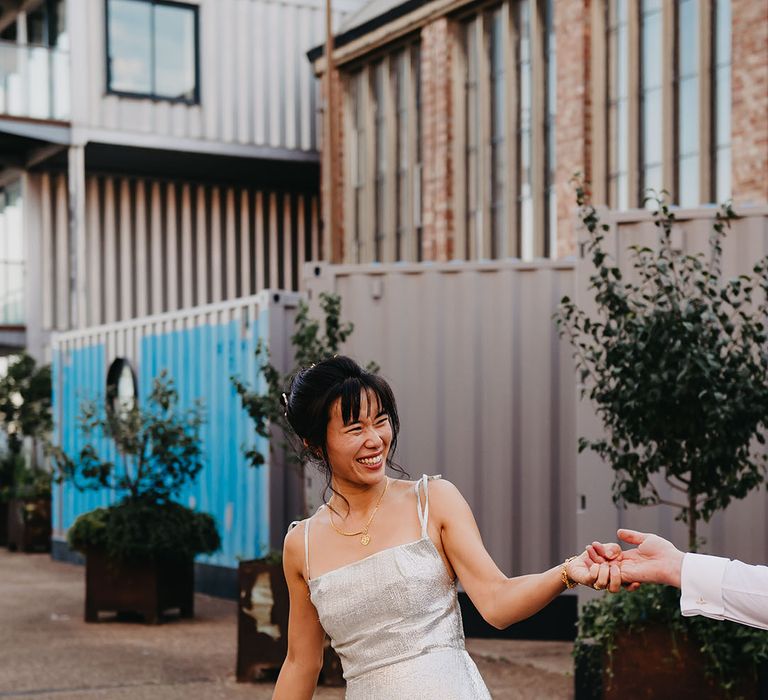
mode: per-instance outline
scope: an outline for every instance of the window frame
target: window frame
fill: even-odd
[[[142,2],[152,7],[151,20],[151,39],[150,72],[152,82],[154,87],[156,66],[155,59],[155,17],[154,8],[158,6],[174,7],[192,11],[193,21],[194,51],[194,68],[195,84],[194,93],[191,98],[183,97],[170,97],[151,92],[146,93],[114,89],[111,87],[112,75],[110,56],[110,4],[113,0],[104,0],[105,61],[105,94],[128,98],[143,99],[173,104],[199,105],[201,92],[200,85],[201,74],[200,65],[200,5],[174,0],[134,0],[138,2]]]

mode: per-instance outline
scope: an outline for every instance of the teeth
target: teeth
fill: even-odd
[[[358,459],[358,461],[364,464],[371,465],[377,464],[381,462],[381,455],[378,456],[373,458],[364,458]]]

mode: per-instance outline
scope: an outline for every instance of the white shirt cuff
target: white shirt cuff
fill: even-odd
[[[682,616],[704,615],[711,618],[724,619],[723,591],[722,586],[726,567],[730,560],[726,558],[690,553],[686,553],[683,558],[681,574],[681,594],[680,605]]]

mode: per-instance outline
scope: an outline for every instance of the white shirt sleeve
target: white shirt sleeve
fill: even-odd
[[[683,559],[681,575],[681,613],[685,616],[700,615],[721,620],[725,619],[768,630],[768,566],[752,566],[736,560],[706,555],[687,553]]]

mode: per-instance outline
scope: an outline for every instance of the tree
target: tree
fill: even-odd
[[[579,450],[592,449],[610,464],[615,473],[614,501],[625,504],[667,504],[679,510],[676,518],[688,523],[688,549],[697,550],[697,524],[760,485],[765,480],[766,454],[754,448],[764,444],[768,406],[768,339],[764,322],[768,309],[768,258],[754,265],[754,274],[726,280],[721,273],[722,242],[735,212],[725,204],[715,217],[709,241],[709,256],[686,254],[673,248],[670,235],[676,218],[661,195],[651,197],[659,205],[653,216],[660,235],[657,249],[637,245],[630,248],[634,281],[626,281],[602,246],[608,226],[601,223],[580,182],[577,186],[577,200],[588,236],[587,249],[595,269],[589,280],[597,306],[597,317],[591,317],[566,296],[555,315],[560,335],[569,338],[582,384],[581,395],[590,397],[606,431],[604,438],[579,440]],[[668,494],[659,487],[662,480],[667,486]]]
[[[38,447],[40,441],[45,441],[52,428],[51,399],[52,390],[50,365],[38,366],[34,358],[26,353],[22,353],[9,362],[6,375],[0,378],[0,428],[6,437],[7,453],[0,458],[0,498],[5,499],[16,497],[41,495],[50,491],[50,475],[38,461]],[[30,460],[28,465],[23,453],[25,438],[31,441]]]
[[[59,446],[50,446],[49,451],[58,469],[58,479],[70,481],[79,490],[112,489],[120,495],[116,504],[80,515],[68,532],[69,543],[75,549],[87,552],[89,548],[102,548],[112,560],[167,558],[185,559],[199,553],[211,553],[220,547],[220,539],[213,519],[209,514],[195,512],[173,501],[183,487],[196,479],[203,466],[199,430],[204,421],[202,404],[198,400],[188,409],[178,408],[178,393],[165,370],[155,379],[144,409],[136,401],[120,402],[109,396],[106,411],[94,400],[84,401],[78,419],[85,444],[77,455],[70,456]],[[103,457],[95,443],[102,436],[114,440],[119,456],[114,462]]]
[[[70,457],[59,447],[51,447],[51,453],[60,471],[60,477],[69,480],[80,490],[114,489],[130,500],[157,503],[168,502],[188,482],[194,481],[203,466],[199,430],[204,421],[202,404],[198,401],[186,411],[178,408],[178,393],[165,370],[155,380],[145,408],[134,402],[115,405],[111,400],[106,403],[110,408],[104,411],[94,399],[82,403],[78,420],[85,444],[76,457]],[[95,444],[98,435],[113,439],[120,457],[114,462],[104,459]]]

